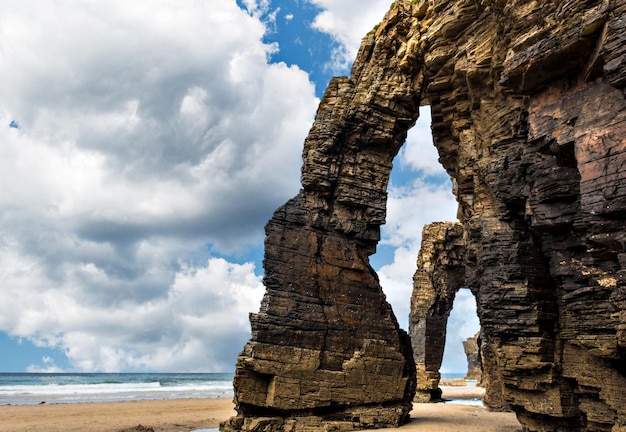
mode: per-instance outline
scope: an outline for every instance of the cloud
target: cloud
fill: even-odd
[[[0,306],[0,331],[29,339],[38,345],[63,349],[76,370],[229,370],[248,335],[247,313],[257,309],[262,290],[253,265],[223,261],[211,255],[244,254],[263,240],[263,225],[279,205],[297,193],[302,143],[312,121],[318,101],[308,75],[294,66],[267,62],[277,47],[261,42],[268,28],[255,14],[267,9],[269,2],[244,1],[252,15],[229,0],[129,2],[119,0],[102,3],[32,1],[13,4],[0,15],[0,66],[4,72],[0,96],[0,180],[4,186],[0,192],[0,278],[4,300]]]
[[[390,2],[386,0],[376,0],[367,2],[367,7],[363,7],[363,2],[358,0],[343,0],[339,2],[332,0],[306,0],[320,8],[321,12],[316,16],[312,25],[316,29],[333,37],[340,44],[335,48],[332,58],[331,68],[336,71],[345,70],[355,58],[361,40],[375,25],[381,21],[384,15],[389,8]]]
[[[432,141],[432,133],[430,128],[431,118],[429,107],[420,107],[420,116],[417,123],[408,133],[406,142],[399,152],[398,159],[401,168],[413,172],[419,176],[432,177],[432,180],[447,180],[449,176],[439,162],[439,155],[437,150]]]
[[[469,289],[462,289],[457,292],[453,306],[453,309],[448,320],[446,344],[444,350],[444,358],[441,372],[446,373],[463,372],[467,370],[467,358],[463,347],[462,342],[468,338],[475,335],[480,327],[479,321],[476,312],[476,302],[474,297]]]
[[[225,371],[233,368],[237,353],[249,336],[248,312],[256,311],[263,292],[258,269],[245,258],[262,246],[263,227],[275,209],[298,192],[302,145],[319,103],[309,76],[297,67],[269,61],[278,46],[262,41],[274,28],[277,11],[268,0],[243,0],[244,11],[233,0],[128,2],[120,0],[97,3],[32,1],[15,3],[0,14],[0,67],[4,71],[0,93],[0,177],[0,203],[0,331],[65,353],[74,371],[154,370],[167,371]],[[380,269],[382,284],[400,319],[406,315],[422,223],[445,219],[455,205],[441,180],[432,149],[410,147],[420,140],[409,135],[408,145],[397,158],[398,169],[414,173],[416,178],[391,184],[387,226],[383,230],[383,243],[397,248],[394,262]],[[362,36],[381,19],[390,4],[377,1],[365,8],[355,1],[309,0],[322,9],[313,26],[336,39],[335,68],[345,68],[355,54]],[[41,365],[28,365],[28,370],[57,370],[55,363],[42,358]]]
[[[42,365],[30,365],[26,367],[26,372],[31,373],[60,373],[64,371],[57,366],[52,358],[48,356],[43,356],[41,360]]]
[[[245,7],[250,14],[257,17],[260,17],[269,11],[271,4],[271,0],[242,0],[242,2]]]
[[[68,321],[76,321],[76,330],[67,330],[62,337],[62,344],[68,347],[67,355],[71,362],[81,370],[103,369],[110,371],[122,370],[195,371],[231,371],[233,360],[241,349],[249,334],[248,313],[257,309],[264,291],[259,277],[254,274],[254,266],[250,264],[241,265],[229,263],[223,259],[210,259],[204,268],[182,268],[176,275],[173,283],[165,296],[143,303],[134,309],[122,307],[104,308],[94,311],[98,314],[91,323],[86,310],[74,309],[74,315]]]
[[[449,184],[430,184],[421,179],[416,179],[410,186],[398,188],[390,187],[387,208],[387,223],[383,226],[381,244],[395,247],[393,262],[378,269],[378,274],[383,288],[402,327],[407,329],[411,293],[413,288],[412,279],[416,269],[417,256],[421,245],[421,232],[424,225],[435,221],[454,220],[457,204],[451,193]]]

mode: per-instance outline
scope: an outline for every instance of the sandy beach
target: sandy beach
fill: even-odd
[[[235,414],[231,399],[179,399],[177,400],[158,400],[121,402],[0,406],[0,432],[110,432],[142,425],[151,427],[157,432],[187,432],[197,429],[217,428],[220,422]],[[521,429],[513,413],[492,413],[482,407],[450,403],[424,404],[415,403],[412,413],[412,421],[398,429],[384,429],[388,431],[416,432],[421,431],[452,432],[462,431],[477,432],[513,432]],[[444,397],[454,397],[460,399],[471,399],[481,396],[481,389],[465,388],[461,389],[444,389]]]
[[[0,406],[0,432],[111,432],[140,425],[150,426],[157,432],[187,432],[195,429],[210,428],[217,428],[220,422],[235,414],[232,401],[228,399],[179,399],[175,400],[158,400],[94,403],[26,405]]]

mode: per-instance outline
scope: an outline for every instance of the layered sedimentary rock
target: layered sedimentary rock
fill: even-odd
[[[502,381],[504,397],[527,430],[622,430],[626,425],[626,397],[623,282],[626,194],[626,120],[624,50],[625,1],[579,2],[484,2],[437,2],[425,38],[425,66],[429,84],[427,95],[433,111],[433,135],[444,166],[455,179],[460,218],[466,231],[466,283],[475,290],[482,327],[482,346],[493,358]]]
[[[252,336],[239,357],[234,381],[237,416],[222,425],[222,430],[346,430],[398,426],[408,419],[415,388],[415,368],[408,336],[398,325],[367,257],[376,251],[380,225],[385,222],[387,185],[393,159],[405,139],[407,130],[416,119],[422,83],[418,73],[407,75],[400,63],[402,56],[388,56],[408,35],[409,26],[403,26],[401,14],[388,23],[388,32],[378,38],[370,37],[361,49],[350,78],[333,78],[319,106],[315,121],[304,144],[301,193],[277,210],[267,225],[264,260],[266,293],[259,312],[250,316]]]
[[[417,372],[417,383],[416,401],[421,402],[436,401],[441,399],[441,391],[439,387],[441,366],[446,338],[447,321],[453,306],[454,299],[458,290],[465,286],[465,243],[463,227],[460,223],[434,223],[425,226],[422,231],[422,244],[417,263],[417,270],[413,277],[414,289],[412,294],[409,321],[409,329]]]
[[[446,339],[447,323],[457,291],[462,288],[470,288],[476,296],[476,287],[469,285],[465,275],[476,272],[468,261],[464,229],[462,224],[449,222],[438,222],[424,226],[422,233],[422,241],[417,263],[417,269],[414,275],[409,320],[409,330],[416,366],[418,380],[415,401],[420,402],[441,402],[440,373]],[[470,345],[468,379],[480,379],[486,390],[484,403],[491,411],[508,411],[508,405],[504,398],[501,372],[497,369],[494,347],[481,345],[482,350],[478,348],[478,334],[473,341],[464,343],[467,354]]]
[[[431,104],[433,137],[442,163],[453,179],[465,238],[465,284],[475,292],[481,325],[481,347],[499,373],[504,397],[528,431],[626,431],[626,246],[626,67],[626,1],[399,0],[376,29],[365,37],[349,78],[335,78],[329,85],[304,148],[301,193],[278,210],[266,227],[265,284],[267,291],[259,312],[251,316],[252,336],[239,357],[234,384],[238,415],[222,426],[224,430],[269,430],[354,429],[395,425],[405,422],[414,388],[415,371],[409,342],[398,326],[367,257],[374,252],[385,213],[386,188],[392,160],[416,118],[419,104]]]
[[[466,374],[465,379],[471,380],[475,380],[480,382],[482,373],[481,364],[480,352],[479,347],[479,337],[480,333],[478,333],[473,336],[466,339],[463,343],[464,351],[467,357],[468,369]]]

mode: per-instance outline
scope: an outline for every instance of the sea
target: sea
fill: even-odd
[[[233,398],[233,390],[232,383],[234,374],[230,373],[0,373],[0,405],[31,405],[43,403],[79,403],[166,399],[203,398]],[[442,379],[462,378],[465,373],[442,373]],[[468,386],[473,386],[476,382],[468,381]]]
[[[46,403],[68,403],[171,399],[196,398],[233,398],[232,380],[235,374],[229,373],[0,373],[0,405],[24,405]]]

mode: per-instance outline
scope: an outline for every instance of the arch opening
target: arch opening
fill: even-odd
[[[381,226],[381,239],[377,246],[376,253],[368,257],[370,264],[378,274],[381,286],[386,295],[401,328],[408,329],[408,320],[410,312],[410,299],[413,288],[413,276],[421,243],[423,226],[436,221],[445,220],[456,220],[458,204],[452,192],[452,183],[450,177],[438,160],[439,156],[432,139],[430,106],[421,106],[419,110],[419,117],[414,125],[408,132],[406,140],[394,159],[387,188],[387,200],[386,223]]]
[[[451,311],[447,321],[446,330],[446,339],[440,371],[442,375],[448,374],[461,375],[470,379],[475,379],[470,377],[471,368],[468,353],[464,348],[464,342],[478,334],[480,330],[480,325],[476,309],[476,300],[470,289],[462,287],[456,293]]]

